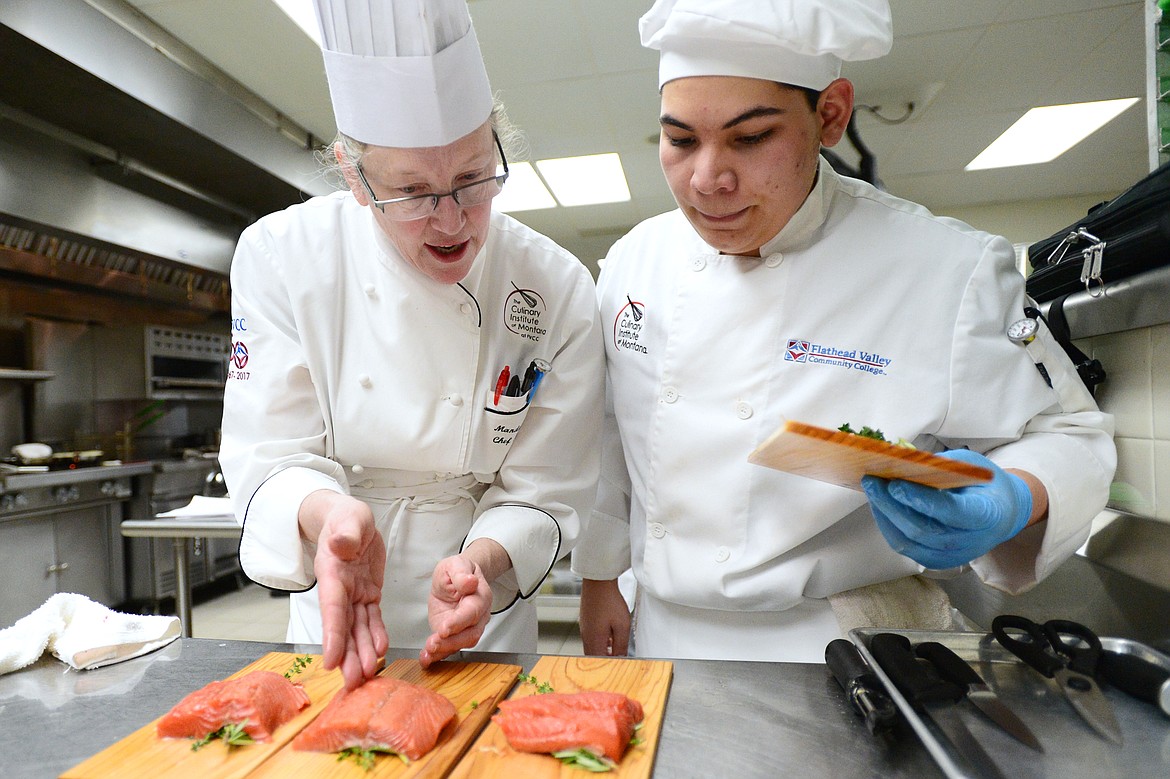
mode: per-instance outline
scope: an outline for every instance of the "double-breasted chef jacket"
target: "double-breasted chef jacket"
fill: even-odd
[[[349,192],[338,192],[265,217],[243,231],[231,269],[233,320],[232,362],[226,391],[220,459],[242,532],[239,560],[247,577],[270,588],[293,591],[288,641],[320,643],[321,628],[313,568],[314,546],[300,538],[297,509],[308,494],[321,488],[355,496],[369,504],[389,552],[381,608],[392,646],[421,647],[429,634],[427,602],[434,565],[479,538],[493,538],[509,553],[514,569],[493,583],[493,617],[478,648],[535,652],[536,620],[532,597],[556,560],[567,554],[579,535],[580,518],[593,504],[599,465],[599,422],[603,407],[604,363],[593,280],[581,262],[551,241],[504,214],[492,213],[488,238],[467,276],[457,284],[436,283],[408,264]],[[522,377],[537,358],[551,365],[534,392],[495,395],[502,368]]]
[[[823,661],[824,645],[840,631],[824,598],[835,593],[920,572],[922,567],[893,551],[877,529],[863,493],[747,463],[748,454],[788,418],[829,428],[870,426],[933,451],[964,446],[986,454],[1001,467],[1022,469],[1036,475],[1049,491],[1049,518],[971,564],[985,582],[1013,593],[1034,585],[1085,541],[1093,518],[1105,504],[1115,464],[1111,416],[1101,413],[1047,329],[1027,348],[1006,336],[1008,325],[1024,316],[1024,287],[1010,243],[836,173],[822,158],[816,186],[800,210],[756,258],[722,255],[703,242],[678,210],[645,221],[612,247],[597,284],[610,380],[599,503],[573,556],[574,571],[589,579],[612,579],[631,565],[638,585],[634,638],[638,655]],[[1054,386],[1049,387],[1035,363],[1043,362]]]

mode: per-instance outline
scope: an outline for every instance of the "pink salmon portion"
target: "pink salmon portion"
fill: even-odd
[[[375,677],[353,691],[340,691],[317,718],[293,739],[293,748],[301,751],[337,752],[354,746],[364,749],[387,748],[416,761],[434,747],[444,727],[456,717],[456,708],[445,696],[424,687],[394,678]]]
[[[644,719],[641,703],[619,693],[595,691],[563,694],[555,693],[536,694],[521,698],[505,700],[499,703],[500,711],[492,717],[514,749],[525,752],[550,753],[562,750],[583,748],[617,762],[621,760],[635,730],[635,725]]]
[[[237,678],[214,682],[188,695],[158,721],[157,730],[158,737],[187,738],[203,738],[229,724],[243,724],[245,732],[255,741],[268,741],[278,727],[292,718],[311,702],[303,687],[294,684],[280,674],[270,671],[254,671]]]

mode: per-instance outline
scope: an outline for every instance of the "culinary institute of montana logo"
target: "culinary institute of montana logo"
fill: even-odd
[[[787,343],[784,360],[799,363],[811,363],[841,367],[851,370],[857,370],[877,375],[887,375],[887,369],[893,359],[859,349],[844,349],[815,343],[800,339],[789,339]]]
[[[530,289],[523,289],[512,283],[513,291],[507,295],[504,306],[503,321],[507,329],[533,342],[539,342],[547,331],[541,321],[546,309],[545,301],[539,293]]]
[[[615,348],[619,351],[632,351],[648,355],[647,347],[641,342],[645,332],[645,307],[642,302],[634,301],[627,295],[627,303],[618,312],[614,322],[613,336]]]

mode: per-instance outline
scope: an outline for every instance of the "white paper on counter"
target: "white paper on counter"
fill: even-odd
[[[195,495],[186,506],[157,514],[158,517],[186,518],[193,517],[234,517],[230,497],[210,497]]]

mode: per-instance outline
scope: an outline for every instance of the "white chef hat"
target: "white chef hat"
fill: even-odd
[[[659,86],[680,77],[720,75],[757,78],[821,90],[839,76],[842,61],[873,59],[888,54],[892,43],[892,24],[888,0],[658,0],[639,22],[642,45],[660,51]]]
[[[321,36],[324,61],[338,131],[358,141],[374,145],[398,147],[424,147],[448,145],[486,122],[493,108],[490,85],[465,0],[314,0]]]

